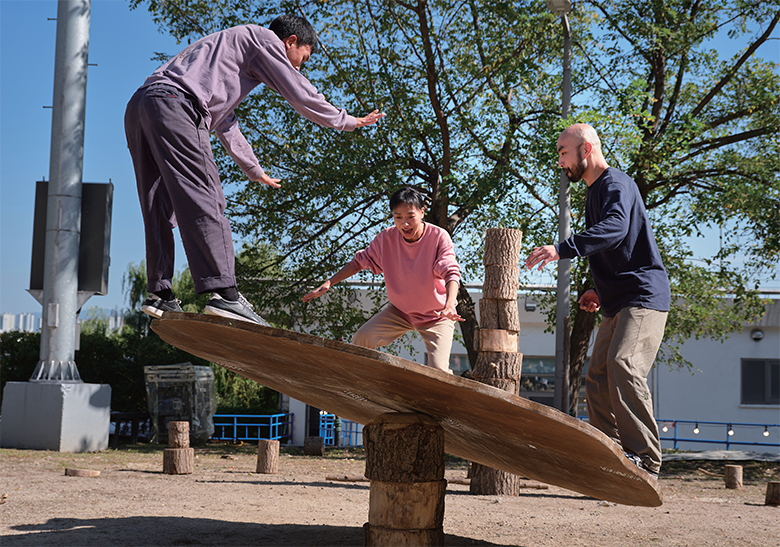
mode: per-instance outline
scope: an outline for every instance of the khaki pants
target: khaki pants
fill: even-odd
[[[604,318],[599,329],[586,375],[586,401],[590,424],[602,431],[622,446],[624,450],[638,455],[649,470],[658,472],[661,465],[661,449],[658,428],[654,417],[652,399],[646,380],[662,341],[667,313],[638,307],[626,307],[612,318]]]
[[[416,330],[423,338],[428,354],[428,365],[441,370],[449,372],[449,362],[455,322],[449,319],[443,319],[424,328],[416,328],[409,323],[392,304],[388,304],[368,321],[357,331],[352,340],[353,344],[372,349],[387,345],[411,330]]]

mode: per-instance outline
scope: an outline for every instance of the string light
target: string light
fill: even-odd
[[[663,433],[664,432],[668,432],[668,427],[665,423],[662,428]]]
[[[728,434],[729,436],[733,436],[734,435],[734,431],[731,424],[729,424],[728,427]]]
[[[700,431],[699,429],[698,422],[696,422],[695,427],[693,430],[693,433],[697,435],[698,435]]]
[[[766,425],[765,428],[765,429],[763,433],[763,436],[768,437],[769,435],[768,429]]]

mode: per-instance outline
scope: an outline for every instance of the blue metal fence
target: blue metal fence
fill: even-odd
[[[325,446],[362,446],[363,442],[362,437],[362,429],[358,423],[338,417],[332,414],[324,413],[320,414],[319,434],[324,440]],[[341,441],[337,445],[335,441],[337,438]]]
[[[768,438],[775,428],[780,428],[780,424],[770,424],[702,421],[680,420],[657,420],[662,441],[673,441],[673,449],[679,449],[679,443],[701,443],[725,445],[726,450],[730,450],[732,445],[743,446],[753,446],[780,447],[780,443],[774,442],[745,441],[735,437],[738,430],[745,428],[763,428],[762,436]],[[706,426],[707,431],[714,427],[721,432],[723,436],[719,435],[715,438],[698,437],[702,432],[699,426]],[[691,432],[694,436],[681,436],[682,424],[693,425]],[[663,436],[671,430],[672,436]]]
[[[679,449],[681,443],[698,443],[722,445],[728,450],[735,446],[747,446],[780,447],[779,442],[769,442],[769,438],[775,430],[780,430],[780,424],[773,424],[657,419],[662,441],[671,441],[674,449]],[[215,431],[211,438],[221,440],[248,440],[271,439],[275,440],[292,439],[293,429],[293,414],[254,415],[233,415],[219,414],[214,416]],[[358,423],[338,417],[333,414],[320,413],[319,435],[323,437],[325,446],[337,446],[336,439],[339,438],[338,446],[363,446],[362,429]],[[766,438],[768,442],[754,441],[747,441],[739,434],[746,428],[763,428],[762,436]],[[690,436],[686,431],[690,428],[684,426],[693,426]],[[713,429],[721,433],[712,434]],[[671,430],[671,436],[667,435]]]
[[[216,414],[214,418],[215,431],[211,438],[221,440],[274,440],[291,439],[293,432],[293,414],[253,415],[236,415]]]

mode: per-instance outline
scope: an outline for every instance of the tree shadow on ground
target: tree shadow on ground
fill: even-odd
[[[18,525],[10,527],[17,535],[6,535],[2,541],[3,547],[44,546],[101,546],[110,545],[119,547],[168,546],[226,546],[236,547],[247,546],[363,546],[363,527],[289,524],[272,524],[235,522],[201,518],[136,516],[138,517],[85,519],[73,518],[54,518],[40,524]],[[489,547],[497,544],[476,539],[452,535],[445,535],[445,545],[450,546],[478,546]]]

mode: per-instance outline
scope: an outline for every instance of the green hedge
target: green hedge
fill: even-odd
[[[195,365],[211,365],[215,373],[218,413],[276,413],[278,409],[278,393],[225,369],[166,344],[152,331],[138,327],[137,321],[132,327],[125,327],[120,334],[107,334],[104,328],[82,329],[80,340],[80,349],[76,352],[75,361],[82,379],[85,383],[109,384],[112,388],[111,410],[126,412],[148,410],[143,367],[150,365],[166,365],[189,362]],[[0,333],[0,389],[9,381],[25,382],[29,380],[39,360],[40,348],[40,333],[12,332]],[[135,317],[138,322],[144,319]]]

